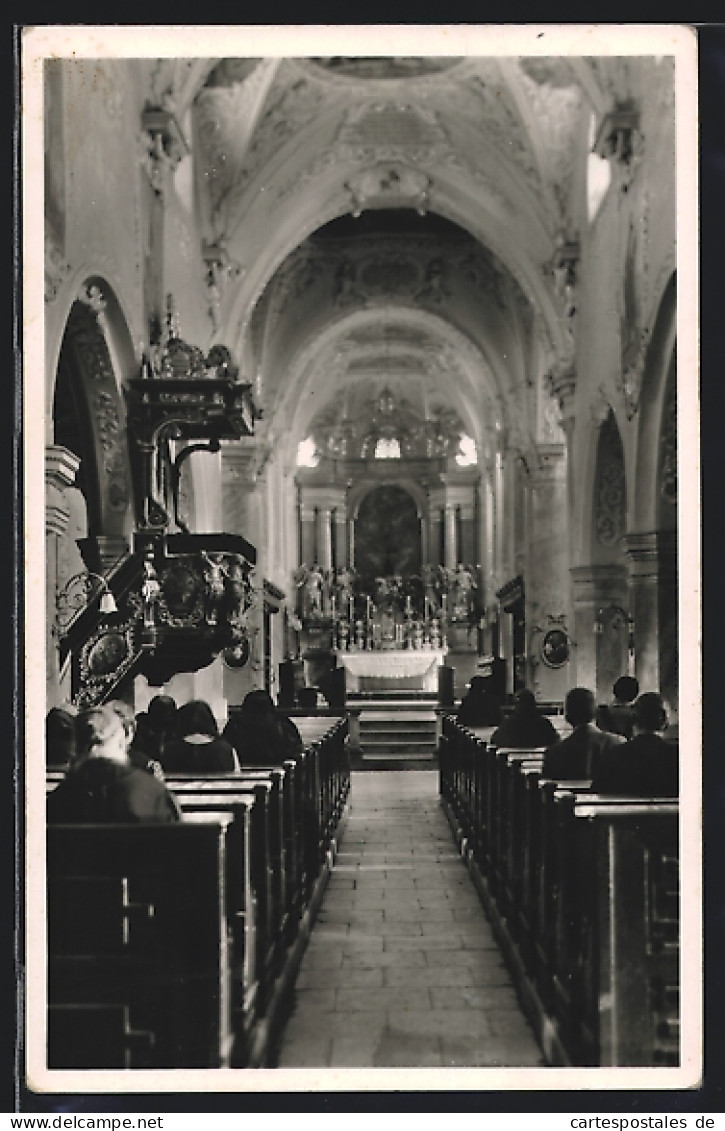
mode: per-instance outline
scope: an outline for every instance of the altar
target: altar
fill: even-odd
[[[369,650],[353,652],[336,651],[337,662],[346,670],[346,686],[348,692],[382,690],[394,690],[406,688],[434,692],[438,691],[438,668],[445,663],[446,649],[405,650]]]

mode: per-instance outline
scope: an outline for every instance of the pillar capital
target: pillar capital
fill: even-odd
[[[624,539],[625,551],[630,563],[630,575],[633,579],[658,578],[667,573],[677,573],[677,533],[673,531],[640,532],[627,534]]]
[[[573,359],[560,359],[554,363],[545,375],[545,381],[551,396],[557,400],[562,414],[562,427],[573,415],[577,379]]]
[[[45,448],[45,473],[46,483],[51,485],[61,490],[73,485],[81,460],[72,451],[60,445],[50,445]]]

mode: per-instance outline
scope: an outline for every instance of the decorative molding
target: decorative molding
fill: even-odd
[[[352,215],[357,218],[364,209],[372,204],[379,206],[412,206],[422,216],[427,211],[431,184],[430,178],[418,170],[399,163],[388,163],[354,173],[345,183],[345,188],[350,194]]]
[[[626,531],[626,492],[624,458],[621,439],[614,415],[610,414],[600,428],[597,450],[597,465],[594,506],[595,512],[595,534],[597,542],[604,546],[612,546],[618,544]]]
[[[44,245],[44,270],[45,274],[44,287],[44,294],[45,302],[49,304],[57,298],[59,291],[72,274],[72,265],[65,259],[63,250],[53,237],[47,225],[46,227]]]
[[[663,411],[660,441],[659,481],[661,498],[669,505],[676,506],[678,499],[678,454],[677,431],[678,424],[677,409],[677,381],[672,377],[668,383]]]

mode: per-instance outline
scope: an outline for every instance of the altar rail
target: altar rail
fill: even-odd
[[[440,745],[440,794],[518,985],[522,999],[550,1064],[585,1066],[669,1066],[679,1064],[679,880],[678,803],[672,799],[618,798],[592,794],[590,782],[557,782],[543,778],[543,750],[497,750],[489,744],[491,729],[468,730],[446,715]]]
[[[262,1066],[268,1053],[320,901],[341,832],[350,781],[346,742],[347,720],[303,719],[306,744],[300,759],[276,768],[247,767],[239,774],[167,778],[185,817],[178,825],[61,825],[48,827],[48,1068],[194,1068]],[[48,771],[48,789],[57,784],[58,772]]]

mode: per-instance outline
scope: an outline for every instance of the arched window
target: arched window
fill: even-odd
[[[477,461],[477,451],[475,442],[469,435],[461,434],[458,451],[455,458],[458,465],[463,467],[474,465]]]
[[[590,150],[587,161],[586,181],[587,185],[587,212],[589,223],[593,222],[597,214],[611,182],[611,168],[609,160],[601,157],[592,151],[596,135],[597,125],[596,117],[593,113],[590,119],[589,146]]]
[[[401,459],[401,454],[400,441],[394,437],[381,437],[376,444],[374,454],[374,459]]]
[[[314,439],[310,436],[299,443],[297,451],[297,466],[304,467],[316,467],[319,462],[319,456]]]

